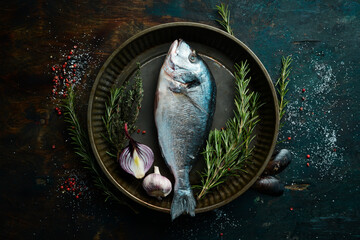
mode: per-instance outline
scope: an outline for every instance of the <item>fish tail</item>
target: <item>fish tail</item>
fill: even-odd
[[[196,201],[190,188],[186,190],[180,190],[175,192],[172,203],[171,208],[171,216],[172,220],[173,220],[185,212],[191,215],[191,216],[195,216],[195,213]]]

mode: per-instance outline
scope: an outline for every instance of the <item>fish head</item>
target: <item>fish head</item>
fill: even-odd
[[[165,72],[171,79],[179,84],[184,85],[189,87],[195,85],[201,84],[202,75],[208,71],[205,63],[195,50],[190,47],[186,42],[181,39],[174,41],[171,46],[169,50],[163,65],[163,68]]]

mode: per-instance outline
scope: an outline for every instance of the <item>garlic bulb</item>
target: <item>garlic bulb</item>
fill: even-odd
[[[158,167],[154,165],[154,173],[147,175],[143,181],[143,187],[147,193],[149,195],[157,198],[160,200],[168,195],[169,195],[172,190],[172,185],[169,179],[161,175]]]
[[[154,161],[154,156],[153,152],[150,147],[143,144],[137,142],[131,138],[128,132],[127,125],[125,123],[125,133],[129,141],[129,146],[125,147],[119,157],[119,163],[123,170],[139,179],[144,178],[145,174],[151,167]]]

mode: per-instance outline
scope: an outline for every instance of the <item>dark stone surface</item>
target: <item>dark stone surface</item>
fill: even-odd
[[[57,103],[50,95],[52,87],[50,67],[69,51],[75,43],[90,58],[78,99],[82,110],[86,110],[89,91],[98,70],[114,49],[134,34],[151,26],[171,21],[195,21],[217,26],[215,6],[217,1],[84,1],[3,1],[0,5],[0,39],[2,56],[0,60],[0,178],[1,186],[0,201],[1,223],[0,236],[4,239],[147,239],[360,239],[359,189],[360,177],[360,127],[359,47],[360,31],[360,3],[356,1],[229,1],[235,35],[252,49],[264,64],[275,82],[279,73],[281,57],[290,55],[294,58],[288,97],[290,101],[284,125],[280,133],[279,140],[293,138],[278,144],[277,149],[286,148],[293,152],[292,164],[278,176],[286,185],[305,183],[310,185],[305,191],[286,190],[282,197],[272,197],[263,195],[251,190],[224,207],[192,218],[184,216],[171,223],[170,216],[138,207],[141,212],[137,215],[125,207],[103,202],[104,198],[93,186],[87,172],[83,170],[69,143],[62,116],[58,117],[53,109]],[[68,176],[74,176],[89,188],[79,200],[67,193],[61,193],[60,187]],[[310,160],[305,159],[307,154],[311,155]]]

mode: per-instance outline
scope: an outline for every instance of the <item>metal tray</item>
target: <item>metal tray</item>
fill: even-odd
[[[161,156],[157,138],[157,134],[154,119],[154,98],[159,72],[170,45],[175,39],[183,39],[198,52],[207,63],[216,80],[217,88],[217,96],[216,111],[214,117],[213,128],[219,128],[224,127],[227,120],[233,115],[234,87],[234,80],[233,76],[234,64],[245,60],[249,63],[251,79],[250,89],[261,94],[260,100],[264,104],[258,112],[261,119],[256,128],[255,148],[251,164],[246,165],[246,172],[237,177],[229,178],[226,182],[197,202],[196,213],[208,211],[222,206],[238,197],[252,185],[263,171],[271,156],[277,139],[279,125],[278,106],[275,90],[269,75],[263,65],[253,52],[243,43],[236,38],[217,28],[203,24],[187,22],[178,22],[160,25],[144,30],[126,41],[108,58],[97,76],[90,95],[88,111],[88,128],[91,145],[98,162],[107,177],[120,191],[135,201],[152,209],[164,212],[170,212],[172,194],[160,201],[147,195],[142,186],[142,180],[138,180],[122,170],[116,160],[106,154],[108,147],[101,135],[104,131],[102,120],[109,91],[113,85],[120,85],[134,77],[137,62],[141,63],[141,74],[143,79],[144,97],[137,124],[138,128],[146,131],[146,134],[132,134],[136,140],[149,146],[153,149],[155,156],[155,165],[159,166],[161,173],[174,182],[173,177]],[[190,173],[190,180],[192,184],[199,184],[199,179],[197,171],[204,169],[204,162],[200,160]]]

